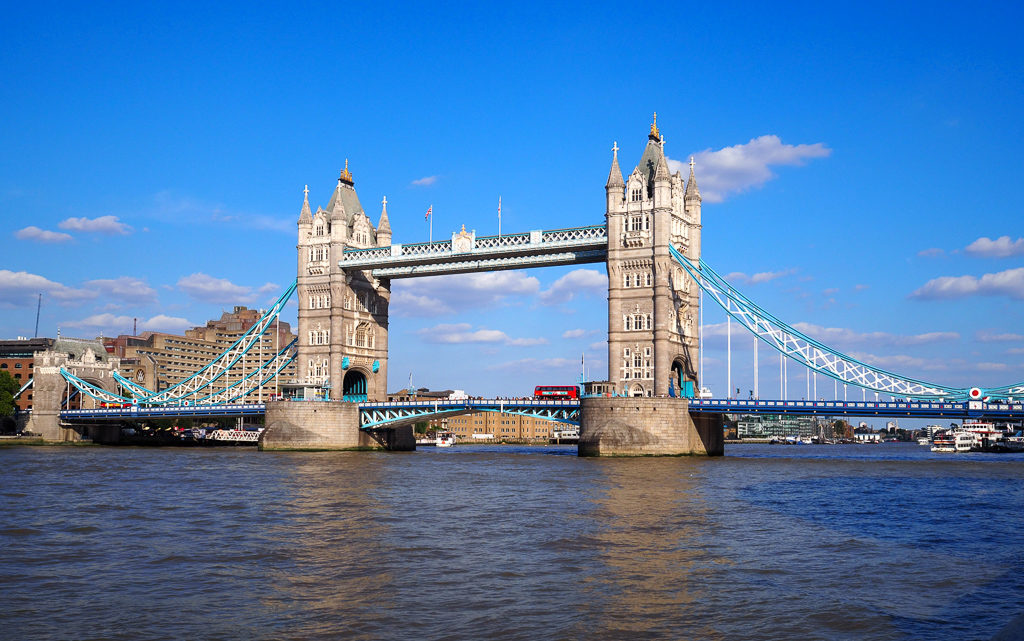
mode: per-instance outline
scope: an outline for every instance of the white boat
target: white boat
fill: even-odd
[[[439,432],[436,436],[435,443],[437,447],[450,447],[454,445],[456,438],[454,432]]]
[[[930,440],[926,437],[919,437],[917,440],[917,444],[926,446],[930,445]]]
[[[931,452],[953,453],[957,451],[952,434],[943,433],[934,435],[931,447]]]

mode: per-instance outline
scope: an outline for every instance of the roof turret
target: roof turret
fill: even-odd
[[[387,202],[386,195],[382,201],[382,210],[379,222],[377,226],[377,233],[380,234],[385,233],[390,234],[391,230],[386,208]]]
[[[308,198],[309,189],[307,184],[304,189],[304,201],[301,208],[299,220],[300,223],[311,223],[312,221],[311,213]]]
[[[613,159],[606,186],[607,188],[616,187],[624,187],[625,185],[620,167],[617,158],[618,146],[617,148],[617,141],[613,143]]]
[[[690,172],[684,196],[686,198],[694,198],[701,199],[700,194],[695,177],[694,168],[694,159],[691,155],[690,162]]]

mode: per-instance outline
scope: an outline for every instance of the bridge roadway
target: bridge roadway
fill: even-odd
[[[961,403],[922,401],[835,401],[711,399],[689,399],[690,411],[702,413],[755,414],[779,414],[930,419],[935,418],[1003,420],[1024,420],[1024,402],[988,403],[973,401]],[[359,402],[361,427],[368,429],[436,417],[456,415],[476,411],[502,412],[548,419],[559,422],[579,424],[579,401],[570,400],[564,401],[525,399],[445,399],[441,400],[375,402]],[[112,408],[61,411],[60,419],[71,422],[84,422],[100,420],[142,420],[146,418],[187,417],[257,416],[265,414],[266,406],[262,403],[241,404]]]

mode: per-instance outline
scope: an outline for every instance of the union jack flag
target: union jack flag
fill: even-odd
[[[432,211],[432,204],[428,209],[425,215],[425,220],[427,220],[430,218]]]

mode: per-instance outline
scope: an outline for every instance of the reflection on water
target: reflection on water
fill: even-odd
[[[1024,461],[1017,457],[934,457],[917,447],[730,447],[725,458],[578,459],[572,447],[525,448],[487,446],[402,453],[259,453],[246,449],[21,448],[0,450],[0,585],[5,601],[0,616],[4,639],[209,639],[538,639],[795,639],[988,639],[1024,610],[1020,513],[1024,506]]]

